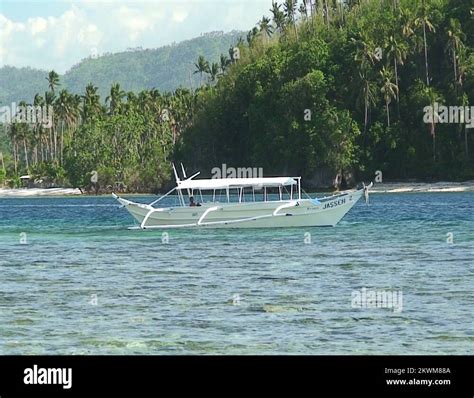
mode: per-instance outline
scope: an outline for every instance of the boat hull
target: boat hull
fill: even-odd
[[[129,201],[115,196],[118,201],[122,204],[140,225],[141,229],[194,228],[279,228],[335,226],[364,194],[364,189],[354,191],[350,191],[318,200],[309,199],[243,203],[207,203],[197,207],[184,207],[154,208],[150,206]]]

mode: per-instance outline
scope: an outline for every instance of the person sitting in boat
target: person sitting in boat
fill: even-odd
[[[190,199],[190,206],[193,207],[197,206],[201,206],[201,204],[200,203],[196,203],[194,200],[194,197],[191,196]]]

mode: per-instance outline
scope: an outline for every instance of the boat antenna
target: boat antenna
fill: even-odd
[[[185,181],[187,178],[187,177],[183,163],[181,161],[181,167],[184,179]],[[187,189],[188,197],[192,197],[190,189]]]
[[[183,165],[183,163],[181,163],[181,167],[183,174],[184,179],[186,180],[187,176],[186,175],[185,169]]]
[[[177,185],[180,181],[176,168],[173,162],[172,164],[173,170],[175,177]]]

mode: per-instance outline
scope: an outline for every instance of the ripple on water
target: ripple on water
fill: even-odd
[[[126,228],[134,223],[125,212],[105,197],[0,199],[0,273],[2,284],[0,295],[0,354],[366,354],[470,354],[474,353],[473,316],[474,193],[453,194],[407,194],[373,195],[369,207],[359,203],[337,227],[318,229],[168,231],[170,244],[162,244],[160,231],[131,231]],[[390,309],[357,309],[352,307],[353,292],[363,289],[402,290],[403,310],[398,314]],[[448,245],[446,232],[454,232],[454,244]],[[22,245],[19,238],[25,232],[28,244]],[[305,235],[310,232],[312,244],[305,244]],[[145,203],[149,198],[137,198]]]

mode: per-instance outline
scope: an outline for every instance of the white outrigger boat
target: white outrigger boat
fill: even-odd
[[[204,179],[194,179],[199,173],[187,178],[183,167],[184,180],[180,180],[173,165],[176,181],[176,187],[150,204],[136,203],[112,194],[115,199],[126,208],[139,224],[139,229],[202,228],[254,228],[335,226],[363,195],[368,201],[368,191],[372,184],[355,190],[349,190],[333,195],[314,199],[302,197],[301,177],[234,178]],[[165,198],[170,196],[174,191],[177,195],[178,205],[170,207],[154,207]],[[194,203],[194,193],[199,193],[201,203]],[[187,203],[185,196],[186,194],[191,203]],[[223,202],[218,201],[223,197]]]

